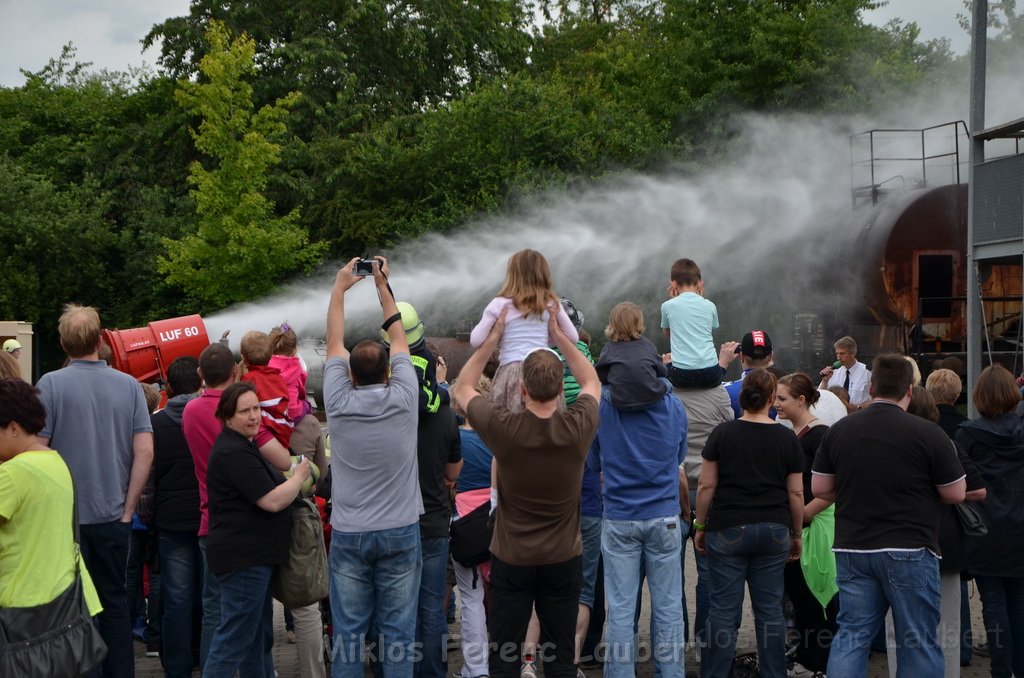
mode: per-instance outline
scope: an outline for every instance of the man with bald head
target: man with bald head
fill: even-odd
[[[65,368],[45,374],[37,384],[47,412],[46,426],[39,434],[40,442],[60,452],[72,474],[76,487],[81,553],[99,594],[104,610],[98,617],[100,632],[109,649],[101,667],[101,676],[134,677],[134,655],[125,583],[131,533],[131,519],[151,469],[153,457],[153,437],[149,413],[140,385],[133,377],[111,368],[99,356],[102,324],[95,308],[67,304],[58,324],[60,342],[70,360]]]
[[[550,340],[562,353],[581,390],[578,399],[565,410],[560,409],[564,368],[558,354],[547,348],[534,349],[522,362],[522,394],[526,409],[514,413],[481,397],[476,387],[484,367],[499,342],[504,326],[504,312],[484,342],[460,371],[454,397],[467,413],[468,420],[495,457],[499,501],[491,546],[492,557],[490,607],[501,612],[488,617],[491,645],[489,671],[494,678],[519,678],[521,650],[533,607],[547,636],[538,653],[546,662],[545,673],[552,678],[575,678],[574,636],[581,583],[581,558],[582,552],[580,495],[584,464],[597,429],[600,384],[594,367],[559,327],[553,313],[549,323]]]

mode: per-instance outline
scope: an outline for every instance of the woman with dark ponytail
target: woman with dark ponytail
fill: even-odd
[[[827,423],[817,418],[813,412],[820,396],[819,390],[807,375],[799,372],[784,376],[779,380],[775,405],[779,418],[789,421],[803,451],[805,464],[803,479],[804,500],[802,557],[799,562],[788,563],[785,569],[785,590],[793,606],[795,627],[797,632],[794,665],[789,674],[801,678],[824,676],[827,669],[832,639],[837,632],[838,598],[835,557],[832,551],[835,530],[834,507],[831,501],[813,497],[811,486],[811,468],[815,454],[828,429]]]
[[[709,437],[702,453],[704,459],[697,492],[695,548],[708,556],[711,605],[708,622],[707,647],[702,653],[704,678],[726,678],[730,676],[745,584],[749,585],[754,614],[760,673],[765,678],[785,678],[787,671],[785,651],[785,626],[782,607],[785,562],[800,559],[804,505],[803,496],[803,454],[794,432],[776,423],[768,414],[776,398],[776,378],[771,372],[758,368],[746,374],[738,400],[744,412],[739,419],[719,425]]]

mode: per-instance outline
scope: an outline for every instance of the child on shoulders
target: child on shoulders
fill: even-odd
[[[269,336],[272,352],[268,366],[279,370],[280,374],[286,385],[288,393],[287,417],[295,424],[305,415],[311,413],[312,407],[307,397],[307,389],[308,369],[297,352],[297,335],[287,322],[271,330]]]
[[[610,341],[605,346],[596,365],[596,370],[601,382],[605,386],[603,390],[613,405],[621,410],[635,410],[644,409],[661,400],[670,389],[666,378],[668,370],[655,346],[643,336],[644,326],[643,314],[638,305],[624,301],[613,308],[605,332]]]
[[[505,321],[505,328],[499,344],[499,366],[492,383],[491,400],[516,413],[524,408],[520,387],[522,382],[521,363],[530,351],[551,346],[547,326],[550,313],[556,313],[559,326],[573,342],[579,341],[578,333],[553,290],[550,268],[542,253],[525,248],[509,258],[505,282],[497,296],[487,305],[479,322],[472,331],[469,342],[476,348],[483,343],[502,311],[508,309]]]
[[[249,331],[242,338],[240,345],[240,352],[245,371],[240,380],[250,383],[255,387],[260,402],[261,414],[260,430],[256,438],[257,445],[261,447],[273,438],[277,440],[285,449],[289,448],[294,423],[288,417],[289,397],[287,384],[281,375],[280,370],[269,366],[272,353],[270,337],[267,333],[256,331]]]
[[[720,385],[725,370],[719,364],[719,356],[715,346],[712,332],[719,327],[717,309],[714,303],[704,298],[704,289],[700,269],[693,260],[685,258],[676,261],[671,269],[668,293],[671,298],[662,304],[661,328],[670,339],[671,363],[668,368],[668,378],[676,388],[710,388]]]

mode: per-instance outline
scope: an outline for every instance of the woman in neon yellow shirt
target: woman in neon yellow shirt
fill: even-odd
[[[4,378],[0,383],[0,524],[0,608],[37,606],[53,601],[73,583],[76,569],[76,551],[72,523],[74,494],[70,472],[57,452],[39,444],[36,435],[44,427],[46,414],[35,388],[21,380]],[[83,590],[90,612],[94,615],[102,610],[85,566],[80,564]]]

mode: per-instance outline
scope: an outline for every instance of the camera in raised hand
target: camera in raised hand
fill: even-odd
[[[360,259],[355,264],[353,273],[357,276],[373,276],[373,268],[374,260],[372,259]]]

